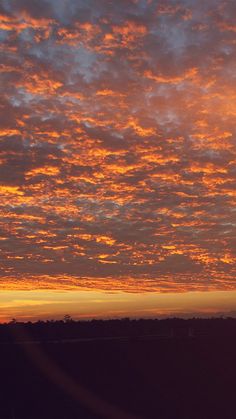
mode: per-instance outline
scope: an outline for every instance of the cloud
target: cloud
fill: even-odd
[[[121,0],[109,3],[105,1],[53,1],[3,0],[1,4],[1,32],[3,61],[0,69],[2,81],[0,151],[0,188],[1,278],[14,278],[21,288],[29,277],[38,285],[38,277],[45,276],[49,287],[60,286],[60,278],[65,275],[63,286],[87,286],[106,288],[172,290],[207,289],[230,289],[234,287],[236,257],[235,250],[235,116],[236,112],[234,19],[236,11],[234,3],[212,0],[202,4],[186,0],[162,2],[143,0],[125,2]]]

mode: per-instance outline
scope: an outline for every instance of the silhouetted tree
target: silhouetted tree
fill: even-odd
[[[64,322],[67,323],[68,323],[73,321],[72,317],[68,314],[65,314],[64,318]]]

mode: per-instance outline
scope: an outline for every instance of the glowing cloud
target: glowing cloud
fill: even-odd
[[[236,10],[233,3],[210,0],[204,3],[187,0],[161,2],[157,1],[81,1],[45,0],[41,2],[24,0],[0,2],[2,54],[1,74],[2,84],[1,106],[2,120],[0,138],[0,273],[1,289],[48,288],[83,288],[106,290],[175,292],[205,290],[232,290],[235,286],[236,265],[235,170],[236,157],[235,136],[236,97],[235,90],[235,26]]]

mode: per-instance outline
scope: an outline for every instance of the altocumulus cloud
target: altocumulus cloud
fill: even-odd
[[[176,1],[136,0],[101,1],[55,0],[2,0],[0,32],[1,46],[1,87],[0,188],[1,197],[0,212],[1,249],[0,256],[1,287],[5,288],[50,287],[82,287],[105,289],[176,291],[208,289],[232,289],[235,285],[236,240],[235,235],[235,167],[236,159],[235,136],[236,96],[235,92],[236,6],[234,1],[209,0],[205,2],[185,0]]]

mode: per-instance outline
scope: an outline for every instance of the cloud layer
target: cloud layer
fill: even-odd
[[[2,288],[36,286],[60,287],[81,286],[105,289],[177,291],[199,289],[235,289],[236,235],[235,179],[236,169],[235,125],[236,109],[236,24],[236,6],[234,1],[209,1],[103,0],[40,0],[2,0],[0,32],[1,46],[1,87],[0,188],[1,197],[0,212],[0,270]]]

